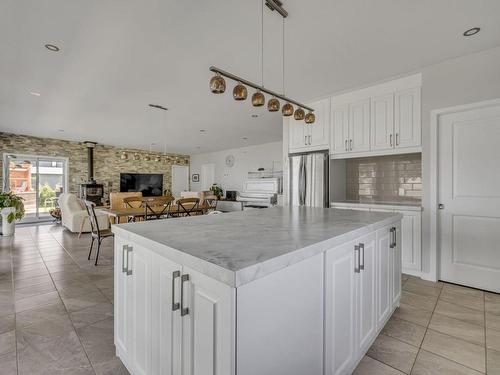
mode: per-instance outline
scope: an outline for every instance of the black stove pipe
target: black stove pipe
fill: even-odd
[[[85,141],[84,144],[85,144],[87,148],[87,152],[88,172],[88,182],[94,184],[95,184],[94,175],[94,165],[93,154],[95,146],[98,143],[90,141]]]

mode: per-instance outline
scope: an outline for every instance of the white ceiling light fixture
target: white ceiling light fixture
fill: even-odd
[[[31,91],[30,90],[29,94],[37,97],[40,97],[41,95],[39,92]]]
[[[482,29],[478,27],[474,27],[474,28],[469,29],[464,32],[463,35],[463,36],[467,37],[475,35]]]

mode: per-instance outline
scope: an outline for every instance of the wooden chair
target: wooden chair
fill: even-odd
[[[92,239],[89,251],[88,260],[90,260],[91,255],[93,247],[94,241],[97,240],[97,250],[95,262],[95,266],[97,266],[99,253],[102,240],[105,238],[112,237],[114,236],[113,232],[110,229],[100,230],[99,225],[95,211],[95,203],[88,201],[84,201],[88,216],[90,224],[91,230],[91,235]]]
[[[123,198],[124,207],[127,208],[139,208],[143,206],[143,200],[142,196],[129,196],[131,197],[127,197]],[[128,218],[128,222],[132,222],[136,221],[136,217],[134,216],[129,216]],[[141,216],[140,218],[139,216],[139,221],[142,220]]]
[[[181,198],[177,200],[177,204],[179,208],[179,213],[185,216],[191,216],[192,212],[194,214],[198,213],[199,201],[201,200],[198,198]]]
[[[124,198],[135,196],[133,197],[141,197],[142,199],[142,192],[112,192],[109,194],[110,202],[110,209],[115,210],[119,209],[123,209],[125,206],[124,202]],[[122,217],[121,219],[117,220],[117,223],[124,222],[128,221],[126,217]],[[114,223],[113,220],[112,223]]]
[[[163,217],[168,218],[170,212],[170,208],[172,203],[175,199],[174,197],[170,196],[158,196],[160,197],[144,198],[142,199],[145,204],[145,220],[149,220],[160,219]]]

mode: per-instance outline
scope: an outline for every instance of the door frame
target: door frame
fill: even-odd
[[[13,152],[4,152],[2,156],[3,165],[2,178],[2,191],[10,191],[8,178],[9,176],[9,170],[8,159],[9,155],[13,155],[24,158],[37,160],[37,174],[39,173],[38,166],[38,159],[44,159],[60,161],[64,161],[63,174],[64,172],[64,188],[63,193],[69,193],[69,157],[59,156],[53,156],[30,154],[19,153]],[[53,220],[53,218],[49,216],[41,220],[38,214],[36,220],[30,221],[23,221],[26,219],[22,219],[21,223],[35,223],[49,221]],[[37,182],[38,184],[38,177]]]
[[[436,281],[440,278],[440,256],[439,239],[440,233],[438,225],[438,214],[439,176],[438,164],[439,166],[438,149],[439,140],[438,137],[438,129],[441,117],[444,115],[486,108],[500,105],[500,98],[490,100],[443,108],[431,111],[430,134],[430,224],[430,265],[429,272],[422,272],[422,277],[427,280]]]

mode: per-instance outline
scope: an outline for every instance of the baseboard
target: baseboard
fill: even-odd
[[[420,277],[424,280],[435,282],[437,282],[438,281],[436,277],[436,275],[429,273],[425,272],[421,272],[421,276]]]
[[[422,271],[411,269],[404,269],[403,268],[402,273],[405,274],[421,278],[422,276]]]

